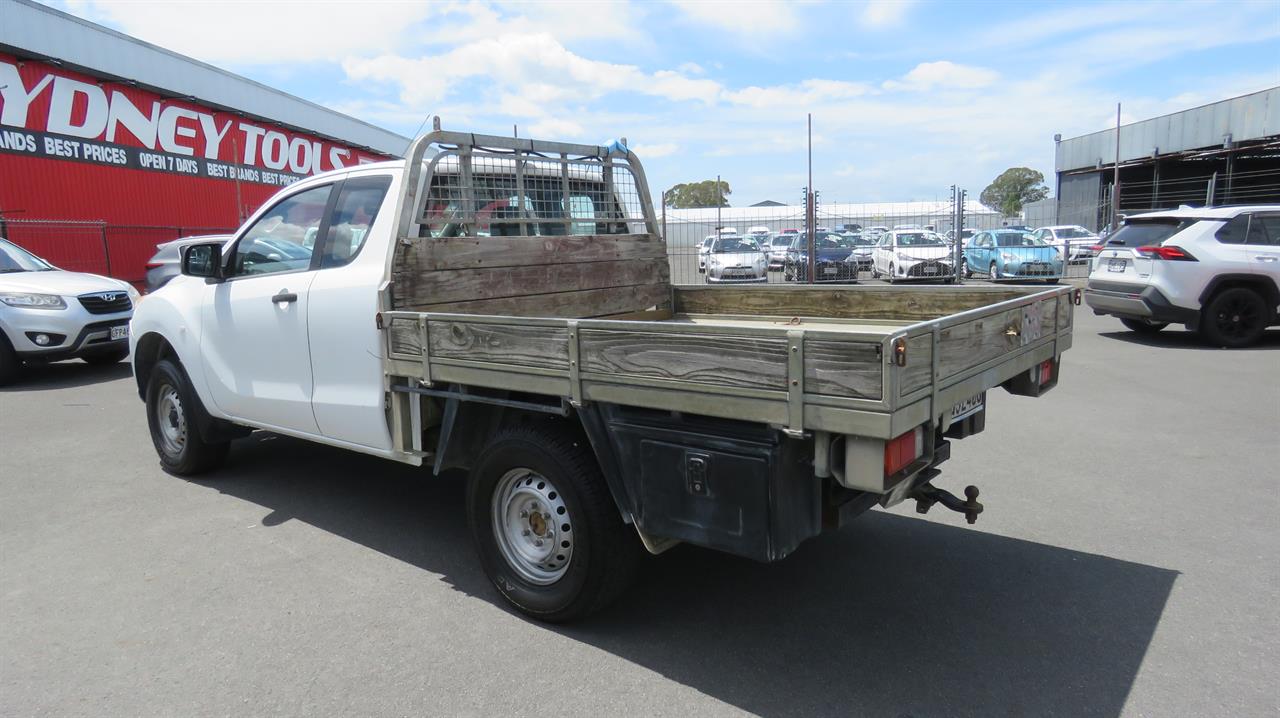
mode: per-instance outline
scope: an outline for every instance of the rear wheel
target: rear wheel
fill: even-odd
[[[1250,345],[1260,338],[1267,325],[1267,304],[1259,293],[1246,287],[1234,287],[1222,291],[1213,297],[1203,311],[1200,326],[1201,333],[1211,342],[1221,346],[1234,348]]]
[[[22,363],[5,335],[0,330],[0,386],[8,385],[17,379],[22,367]]]
[[[195,419],[199,400],[181,366],[167,359],[162,359],[153,367],[148,386],[146,403],[150,433],[162,466],[168,472],[182,476],[194,475],[214,469],[224,461],[229,448],[229,442],[208,442],[203,439],[195,423]]]
[[[562,426],[529,424],[502,429],[487,445],[468,482],[467,516],[485,572],[504,599],[527,616],[550,622],[565,622],[587,615],[616,599],[629,584],[638,567],[640,543],[634,531],[623,522],[586,439]]]
[[[967,258],[962,258],[961,265],[961,275],[965,278],[972,278],[973,274],[967,262]]]
[[[1140,319],[1121,318],[1120,320],[1123,325],[1130,330],[1140,334],[1154,334],[1159,332],[1168,326],[1168,323],[1158,322],[1152,322]]]

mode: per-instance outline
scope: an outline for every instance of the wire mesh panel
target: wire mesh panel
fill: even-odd
[[[417,209],[420,237],[598,235],[645,233],[652,229],[646,212],[647,198],[627,158],[614,156],[550,155],[530,151],[482,148],[477,146],[446,150],[435,156],[428,167],[429,178]]]

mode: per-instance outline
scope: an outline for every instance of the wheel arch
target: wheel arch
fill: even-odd
[[[1267,308],[1269,313],[1268,324],[1275,322],[1277,305],[1280,305],[1280,289],[1272,277],[1256,274],[1235,273],[1215,276],[1206,286],[1199,297],[1201,307],[1205,306],[1216,295],[1222,291],[1232,288],[1246,288],[1258,291],[1267,303]]]
[[[148,332],[137,340],[134,350],[134,354],[132,362],[139,398],[145,401],[147,387],[154,367],[161,359],[172,357],[180,364],[182,363],[172,345],[164,336],[157,332]]]

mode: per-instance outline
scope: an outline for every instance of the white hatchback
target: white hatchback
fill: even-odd
[[[1143,333],[1156,333],[1170,324],[1182,324],[1219,346],[1238,347],[1255,343],[1267,327],[1276,324],[1280,302],[1280,204],[1216,208],[1189,208],[1131,216],[1118,231],[1108,236],[1092,266],[1085,298],[1096,314],[1117,316],[1128,329]]]

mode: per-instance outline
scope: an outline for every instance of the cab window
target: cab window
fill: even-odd
[[[389,187],[391,179],[388,175],[349,178],[342,184],[327,231],[327,240],[321,262],[323,268],[343,266],[351,262],[365,243],[369,230],[377,216]]]
[[[332,186],[327,185],[313,188],[285,198],[272,207],[247,230],[237,244],[230,271],[233,277],[305,270],[310,267],[316,235],[327,207]]]

